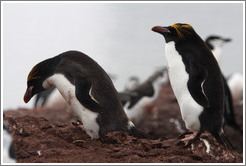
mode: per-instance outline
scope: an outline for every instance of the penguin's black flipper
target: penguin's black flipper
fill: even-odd
[[[189,76],[189,80],[187,84],[188,84],[188,89],[190,92],[193,98],[197,103],[201,105],[205,108],[209,108],[210,106],[209,100],[208,99],[206,95],[206,93],[203,87],[203,85],[206,81],[207,75],[208,74],[205,68],[202,66],[197,65],[197,64],[190,60],[190,67]]]
[[[75,81],[75,87],[76,87],[75,91],[76,97],[82,105],[91,110],[92,111],[100,109],[102,106],[100,105],[100,101],[97,99],[96,98],[94,94],[93,96],[93,88],[92,84],[87,81],[83,76],[78,76],[76,80]]]

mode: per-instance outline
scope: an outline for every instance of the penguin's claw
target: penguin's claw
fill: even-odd
[[[187,134],[186,133],[185,138],[181,139],[181,143],[182,141],[184,143],[184,147],[188,147],[189,146],[193,143],[200,137],[201,133],[202,132],[194,132],[191,134]]]
[[[187,131],[181,134],[176,138],[179,138],[180,139],[185,137],[185,135],[190,134],[194,133],[193,132]]]

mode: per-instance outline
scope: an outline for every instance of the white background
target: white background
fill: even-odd
[[[27,104],[24,103],[23,98],[26,88],[26,82],[27,76],[32,67],[39,62],[68,50],[76,50],[81,51],[88,55],[98,62],[107,72],[116,76],[115,86],[119,91],[123,89],[126,81],[130,76],[135,75],[139,77],[142,81],[148,77],[157,68],[166,64],[165,60],[164,47],[165,42],[162,36],[151,31],[152,27],[158,25],[167,26],[176,23],[189,23],[203,39],[212,34],[220,35],[224,37],[230,37],[233,41],[224,47],[221,67],[225,76],[235,72],[243,73],[243,7],[242,3],[156,3],[83,3],[79,2],[73,3],[5,3],[1,3],[2,9],[2,66],[2,85],[3,109],[22,107],[32,107],[34,100]]]

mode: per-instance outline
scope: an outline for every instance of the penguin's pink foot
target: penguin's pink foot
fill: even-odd
[[[200,137],[201,133],[202,132],[192,132],[194,133],[190,133],[186,134],[184,138],[182,139],[180,139],[182,140],[178,143],[183,142],[185,147],[191,145],[193,143]]]

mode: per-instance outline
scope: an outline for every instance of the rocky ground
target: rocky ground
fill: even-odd
[[[243,163],[243,157],[242,151],[243,147],[243,135],[226,125],[225,134],[234,146],[236,150],[230,150],[218,144],[212,136],[208,134],[203,134],[200,139],[195,142],[192,146],[184,147],[177,136],[185,131],[184,124],[181,118],[178,106],[169,83],[163,87],[159,96],[155,102],[146,106],[146,111],[141,121],[138,121],[137,126],[155,137],[156,140],[138,139],[121,132],[110,132],[105,137],[98,139],[91,139],[81,128],[77,123],[78,117],[73,113],[69,107],[63,106],[52,108],[26,109],[20,108],[16,110],[6,110],[4,113],[4,122],[8,125],[9,129],[12,134],[14,148],[16,153],[17,161],[21,163],[48,163],[52,162],[59,163],[67,163],[71,162],[80,163],[90,162],[95,163],[124,163],[128,162],[137,163]],[[243,106],[237,106],[235,110],[239,124],[242,126],[243,122]]]

